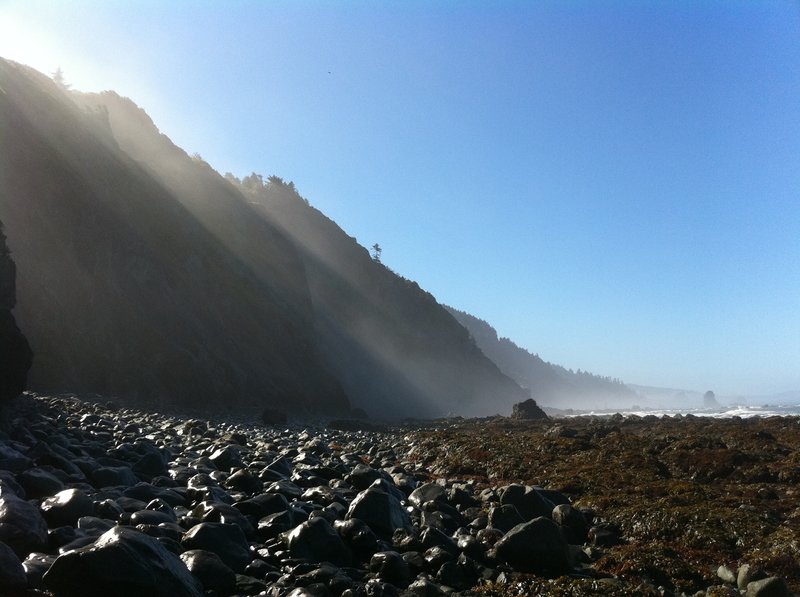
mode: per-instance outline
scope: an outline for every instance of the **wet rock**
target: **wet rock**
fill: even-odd
[[[14,448],[8,445],[4,442],[0,440],[0,468],[16,473],[23,471],[31,466],[31,459],[26,456]]]
[[[0,497],[0,540],[7,545],[20,557],[25,557],[28,553],[46,548],[47,540],[47,525],[38,508],[32,504],[23,500],[9,492],[4,491]]]
[[[199,549],[214,552],[235,572],[242,572],[247,565],[252,559],[248,542],[244,533],[238,525],[208,522],[195,525],[182,537],[181,544],[185,549]]]
[[[28,586],[33,589],[38,589],[43,588],[42,579],[43,575],[48,571],[58,556],[35,552],[31,552],[22,563]]]
[[[527,521],[521,515],[515,506],[510,504],[500,506],[489,509],[488,522],[491,527],[498,529],[504,533],[506,533],[514,527]]]
[[[564,539],[558,526],[549,518],[540,517],[529,522],[517,526],[510,530],[495,546],[496,555],[498,559],[510,565],[515,569],[522,572],[547,573],[565,573],[570,571],[572,567],[568,546]]]
[[[408,501],[418,507],[422,507],[423,504],[431,501],[438,502],[446,500],[447,494],[446,490],[442,485],[435,483],[428,483],[416,488],[409,496]]]
[[[27,587],[28,581],[22,563],[13,550],[9,546],[4,543],[0,542],[0,588],[6,588],[9,590],[19,590]]]
[[[86,493],[78,489],[66,489],[49,498],[43,500],[40,507],[43,517],[51,528],[66,525],[75,526],[80,517],[94,515],[94,506],[92,500]]]
[[[514,506],[523,518],[528,521],[541,516],[550,518],[555,505],[550,500],[542,496],[536,489],[517,484],[512,484],[505,489],[501,495],[500,502],[503,506],[509,504]]]
[[[326,519],[318,517],[307,520],[298,526],[289,533],[287,540],[289,551],[293,557],[302,558],[316,562],[327,561],[339,566],[350,566],[352,559],[351,554],[339,535]]]
[[[552,511],[552,518],[564,532],[567,543],[579,545],[584,543],[587,537],[589,527],[583,515],[579,510],[568,504],[558,504]]]
[[[63,482],[51,473],[43,469],[36,467],[22,472],[19,476],[19,481],[29,498],[40,498],[54,495],[65,488]]]
[[[65,597],[80,596],[97,597],[111,595],[126,597],[136,597],[143,595],[162,597],[182,596],[191,597],[202,595],[202,586],[191,574],[180,558],[167,550],[156,540],[132,529],[121,527],[116,527],[101,536],[98,540],[88,547],[61,555],[43,577],[43,584],[47,589]]]
[[[343,521],[336,521],[333,526],[345,543],[357,557],[362,558],[372,554],[377,550],[378,538],[369,526],[362,520],[355,518],[351,518]]]
[[[398,499],[382,490],[372,487],[359,493],[353,500],[346,515],[346,519],[357,518],[365,522],[377,535],[390,538],[396,529],[412,529],[411,520]]]
[[[370,487],[373,482],[381,478],[380,472],[373,468],[363,464],[357,464],[352,470],[344,479],[357,490],[360,491],[364,490]]]
[[[745,595],[747,597],[792,597],[792,593],[789,589],[784,579],[777,577],[770,577],[759,580],[750,582],[747,585]]]
[[[112,467],[99,467],[91,472],[91,479],[96,487],[100,488],[104,487],[119,486],[132,486],[139,482],[139,478],[135,474],[131,468],[127,466],[116,466]]]
[[[408,585],[410,578],[410,571],[409,567],[400,554],[394,551],[382,551],[374,554],[370,560],[369,565],[369,571],[376,573],[378,579],[402,588]]]
[[[221,559],[217,554],[206,550],[187,550],[180,555],[180,559],[184,562],[188,569],[202,584],[205,590],[212,590],[225,594],[232,592],[236,584],[236,575]]]

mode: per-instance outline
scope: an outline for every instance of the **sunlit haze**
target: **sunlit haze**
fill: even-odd
[[[380,243],[384,264],[433,293],[440,302],[472,313],[545,360],[634,383],[738,395],[761,395],[800,389],[800,6],[797,2],[259,2],[52,2],[0,0],[0,55],[50,74],[60,66],[69,85],[84,91],[112,89],[142,105],[165,134],[190,153],[197,152],[221,173],[278,175],[295,183],[301,194],[365,246]]]

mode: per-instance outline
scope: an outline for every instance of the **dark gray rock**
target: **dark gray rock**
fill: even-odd
[[[374,481],[382,478],[379,471],[365,464],[357,464],[352,470],[344,479],[354,488],[359,491],[362,491],[370,487]]]
[[[43,517],[51,528],[67,525],[74,527],[81,516],[90,516],[94,514],[94,506],[90,497],[84,492],[78,489],[66,489],[43,501],[40,506]]]
[[[327,561],[338,566],[349,566],[352,562],[352,557],[349,550],[339,535],[326,519],[320,517],[312,518],[296,527],[287,535],[287,542],[289,551],[293,557],[306,559],[315,562]]]
[[[396,529],[412,529],[411,521],[407,513],[397,498],[377,488],[372,487],[359,493],[352,501],[346,515],[346,519],[357,518],[365,522],[377,535],[390,538]]]
[[[22,563],[27,580],[28,587],[34,589],[39,589],[43,588],[42,581],[42,577],[50,568],[58,556],[35,552],[31,552]]]
[[[511,418],[525,420],[547,419],[548,417],[532,398],[513,405],[512,410]]]
[[[567,573],[573,568],[568,546],[564,539],[558,526],[550,518],[540,517],[529,522],[517,526],[510,530],[495,546],[496,557],[521,572],[545,573]]]
[[[43,584],[47,589],[65,597],[103,597],[109,595],[124,597],[138,597],[142,595],[150,595],[156,597],[193,597],[203,595],[202,586],[191,574],[180,558],[166,549],[156,540],[130,528],[116,527],[104,534],[91,545],[79,550],[66,553],[57,558],[43,578]]]
[[[5,588],[9,590],[20,590],[28,587],[28,581],[22,564],[12,548],[4,543],[0,541],[0,589]]]
[[[587,537],[589,527],[583,515],[579,510],[568,504],[559,504],[552,510],[552,519],[563,529],[566,540],[571,544],[580,545],[584,543]]]
[[[510,504],[494,507],[489,510],[488,521],[490,526],[506,533],[514,527],[527,521],[521,516],[516,507]]]
[[[418,487],[412,491],[408,498],[409,502],[418,507],[422,507],[425,502],[434,501],[438,502],[446,500],[447,494],[446,489],[441,485],[437,483],[428,483]]]
[[[94,485],[99,488],[117,486],[132,486],[139,482],[139,479],[130,467],[126,466],[104,466],[96,469],[91,472],[91,479]]]
[[[29,498],[40,498],[54,495],[64,489],[64,483],[53,474],[47,471],[37,467],[26,470],[19,475],[19,481]]]
[[[181,544],[185,549],[200,549],[214,552],[235,572],[242,572],[252,559],[246,536],[239,526],[232,524],[206,522],[194,526],[182,537]]]
[[[499,501],[503,505],[509,504],[514,506],[525,521],[530,521],[537,517],[542,516],[550,518],[555,505],[548,499],[542,496],[536,489],[517,484],[511,484],[503,492]]]
[[[405,588],[409,584],[410,576],[410,570],[408,565],[399,553],[394,551],[384,551],[375,553],[370,560],[369,565],[369,570],[377,575],[377,578],[384,581],[401,588]]]
[[[187,550],[179,556],[189,570],[202,584],[205,590],[213,590],[223,594],[230,594],[236,586],[236,575],[221,559],[215,552],[199,550]]]
[[[26,456],[11,446],[6,444],[4,441],[0,441],[0,468],[16,473],[19,473],[31,466],[31,459]]]
[[[369,526],[362,520],[356,518],[352,518],[347,520],[334,522],[334,527],[346,544],[357,557],[363,558],[372,554],[377,550],[378,538]]]
[[[745,595],[747,597],[792,597],[793,593],[790,591],[788,586],[784,579],[777,577],[769,577],[760,580],[749,582],[747,585]]]
[[[47,525],[38,508],[34,505],[21,499],[12,493],[4,491],[0,496],[0,540],[6,544],[20,557],[24,557],[30,552],[44,549],[47,543]]]

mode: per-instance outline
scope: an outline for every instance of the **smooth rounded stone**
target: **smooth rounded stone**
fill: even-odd
[[[426,561],[423,554],[417,551],[409,551],[402,554],[403,559],[409,567],[410,573],[412,578],[417,576],[425,571],[426,567]]]
[[[435,583],[423,578],[415,581],[409,585],[405,594],[417,597],[439,597],[445,594]]]
[[[150,525],[158,525],[162,523],[172,523],[176,521],[174,513],[167,513],[162,511],[144,509],[131,514],[129,525],[136,526],[141,524]]]
[[[0,589],[5,588],[12,590],[20,590],[28,587],[28,582],[24,568],[22,563],[11,547],[0,541]]]
[[[458,550],[472,558],[482,559],[485,555],[485,548],[478,539],[474,536],[467,534],[458,537],[457,544]]]
[[[218,522],[228,524],[235,524],[241,528],[246,537],[252,537],[255,533],[255,529],[249,519],[237,509],[231,505],[218,503],[207,501],[203,501],[192,511],[192,515],[199,518],[204,522]]]
[[[541,497],[550,502],[555,506],[564,504],[567,505],[571,504],[570,499],[565,495],[563,493],[556,490],[538,487],[533,487]]]
[[[189,570],[202,584],[205,590],[213,590],[223,594],[230,594],[236,586],[236,575],[221,559],[217,554],[209,551],[196,549],[183,552],[180,557]]]
[[[394,585],[403,588],[407,586],[411,577],[409,566],[398,552],[392,551],[376,552],[371,558],[369,564],[369,570],[377,574],[377,578]]]
[[[98,536],[109,530],[115,526],[114,521],[99,518],[94,516],[85,516],[78,519],[77,524],[78,529],[90,535],[94,535]]]
[[[9,471],[0,469],[0,498],[6,496],[11,495],[25,500],[27,497],[26,493],[23,487],[19,484],[15,475]]]
[[[566,540],[571,544],[583,544],[587,537],[589,527],[583,515],[579,510],[568,504],[558,504],[553,510],[551,515],[554,522],[560,526],[564,532]]]
[[[325,584],[317,583],[318,584],[313,584],[306,587],[298,587],[289,592],[285,597],[333,597],[332,593],[328,589]]]
[[[163,475],[167,472],[166,462],[163,456],[157,452],[148,452],[141,457],[132,467],[133,472],[147,477],[151,478]]]
[[[78,489],[66,489],[42,501],[40,507],[43,517],[51,528],[66,525],[75,526],[79,518],[83,516],[90,516],[94,514],[94,505],[92,499],[84,492]]]
[[[316,562],[328,561],[337,566],[349,566],[352,561],[351,553],[339,535],[326,519],[319,517],[310,519],[299,525],[288,534],[287,541],[289,552],[293,557],[302,558]]]
[[[447,497],[447,492],[444,486],[437,483],[428,483],[418,487],[412,491],[408,498],[409,502],[416,506],[421,508],[424,503],[432,501],[434,502],[445,501]]]
[[[540,517],[529,522],[516,526],[500,539],[495,546],[496,557],[521,572],[546,573],[567,573],[572,569],[572,565],[568,546],[558,526],[550,518]]]
[[[225,480],[224,484],[226,488],[237,491],[241,491],[245,493],[252,494],[261,491],[264,483],[245,469],[239,469],[232,474]]]
[[[132,486],[139,482],[139,479],[130,467],[126,466],[104,466],[96,469],[90,473],[90,477],[94,485],[99,488],[106,487],[125,486],[127,487]]]
[[[109,499],[105,499],[94,503],[94,514],[99,518],[117,521],[125,511],[115,500]]]
[[[379,471],[365,464],[358,464],[352,470],[350,474],[346,475],[345,480],[354,488],[359,491],[365,490],[371,486],[374,481],[381,479],[381,475]]]
[[[426,550],[423,555],[426,569],[432,573],[436,573],[443,563],[450,561],[454,561],[456,559],[456,555],[440,546],[434,546]]]
[[[36,467],[22,472],[18,477],[20,484],[29,498],[41,498],[54,495],[64,489],[64,483],[53,474],[41,468]]]
[[[498,529],[504,533],[506,533],[514,527],[525,522],[525,519],[521,516],[516,507],[510,504],[506,504],[499,506],[493,507],[489,510],[488,519],[488,524],[492,527]]]
[[[750,582],[766,578],[766,574],[762,571],[748,564],[743,564],[738,568],[737,575],[737,586],[740,591],[745,591]]]
[[[591,544],[596,547],[609,547],[620,544],[621,540],[618,533],[614,529],[604,526],[594,526],[589,529],[587,536],[588,539]]]
[[[0,468],[16,473],[21,472],[31,467],[32,463],[31,459],[3,441],[0,441]]]
[[[536,489],[517,484],[512,484],[505,489],[501,495],[500,500],[501,505],[505,505],[509,504],[515,506],[521,516],[524,520],[529,521],[537,517],[543,516],[549,518],[555,505],[549,500],[541,495]]]
[[[257,534],[264,539],[271,539],[276,537],[282,533],[287,532],[294,528],[297,524],[292,509],[288,509],[281,512],[271,514],[259,520],[257,530]]]
[[[140,482],[135,485],[127,489],[123,492],[123,496],[144,502],[145,505],[155,499],[161,499],[173,507],[186,505],[186,498],[182,495],[173,489],[155,486],[149,483]]]
[[[420,535],[420,541],[423,548],[427,549],[433,547],[439,547],[456,556],[459,552],[456,542],[449,536],[444,533],[440,530],[432,527],[428,528],[424,529]]]
[[[214,552],[235,572],[241,572],[252,559],[248,542],[244,533],[238,525],[213,522],[204,522],[194,526],[182,537],[181,544],[185,549],[201,549]]]
[[[347,520],[338,520],[333,524],[334,528],[343,540],[358,558],[362,558],[372,554],[376,551],[378,542],[377,537],[370,527],[362,520],[356,518],[352,518]]]
[[[377,488],[372,487],[359,493],[352,501],[346,515],[346,519],[357,518],[365,522],[377,535],[390,538],[396,529],[410,530],[413,528],[409,516],[397,498]]]
[[[278,572],[279,569],[263,560],[255,559],[245,567],[244,572],[246,575],[263,580],[266,576],[268,574],[272,572]]]
[[[230,472],[232,469],[239,468],[244,468],[244,464],[242,460],[238,449],[230,445],[215,450],[209,457],[209,459],[218,470]]]
[[[730,584],[736,584],[737,579],[736,575],[733,570],[726,566],[722,565],[717,568],[717,577],[724,582]]]
[[[47,525],[38,508],[34,505],[10,493],[3,492],[0,502],[0,541],[6,544],[20,557],[24,557],[30,552],[45,549],[48,540]]]
[[[280,456],[268,464],[264,469],[283,477],[288,477],[292,474],[293,468],[292,462],[284,456]]]
[[[42,588],[42,577],[50,568],[58,556],[36,552],[31,552],[22,563],[27,580],[28,587],[35,589]]]
[[[750,582],[747,585],[745,595],[747,597],[792,597],[793,593],[790,591],[788,586],[784,579],[779,577],[769,577],[763,579]]]
[[[265,490],[266,493],[275,493],[283,495],[289,500],[301,498],[303,492],[302,488],[288,480],[282,479],[283,480],[276,481],[270,484]]]
[[[202,586],[191,574],[179,557],[169,551],[154,539],[132,529],[123,527],[116,527],[105,533],[91,545],[59,556],[43,578],[43,584],[46,589],[65,597],[98,597],[112,595],[123,597],[137,597],[143,595],[158,597],[199,597],[203,592]]]
[[[436,578],[441,584],[455,588],[464,588],[467,584],[465,575],[461,567],[455,562],[451,561],[449,562],[444,562],[436,573]]]

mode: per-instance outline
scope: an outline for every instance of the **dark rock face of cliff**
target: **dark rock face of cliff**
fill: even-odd
[[[281,232],[262,218],[254,218],[243,196],[206,165],[185,155],[173,175],[188,179],[183,185],[167,179],[121,150],[111,131],[107,109],[77,104],[77,98],[34,70],[0,59],[0,211],[18,269],[16,317],[37,355],[28,380],[32,390],[94,392],[185,406],[262,409],[266,407],[337,412],[349,405],[340,385],[323,368],[314,347],[311,305],[302,259]]]
[[[27,341],[19,329],[11,311],[14,307],[16,302],[16,269],[8,250],[1,222],[0,223],[0,362],[2,366],[0,370],[0,402],[18,396],[25,388],[27,374],[32,362],[32,353]]]

